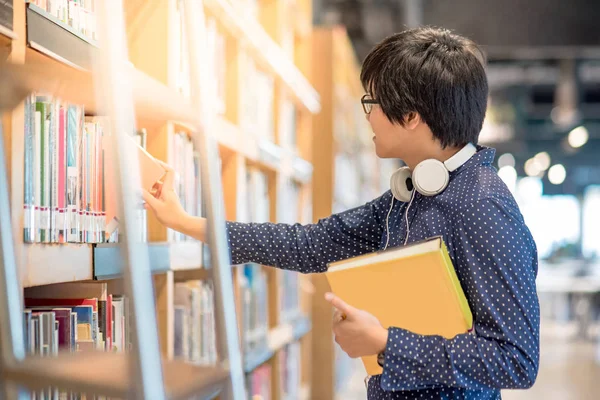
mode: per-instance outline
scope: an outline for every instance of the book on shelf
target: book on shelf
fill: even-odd
[[[281,89],[279,115],[280,122],[279,129],[279,133],[280,143],[284,148],[289,149],[295,152],[297,151],[297,112],[295,104],[288,97],[283,89]]]
[[[247,264],[242,267],[243,271],[239,281],[240,295],[242,299],[242,335],[241,340],[244,354],[249,354],[253,351],[259,351],[267,349],[268,345],[269,321],[268,292],[267,275],[264,269],[259,264]]]
[[[28,3],[33,4],[68,26],[81,35],[96,41],[98,40],[97,25],[96,2],[101,0],[26,0]]]
[[[326,275],[333,293],[352,306],[369,312],[377,318],[385,328],[398,327],[423,335],[440,335],[447,338],[451,338],[459,334],[469,332],[472,328],[473,318],[467,301],[453,266],[443,239],[438,236],[403,246],[355,257],[330,264]],[[382,369],[377,362],[376,355],[361,357],[368,375],[381,374]]]
[[[274,111],[274,94],[275,86],[273,76],[265,72],[258,67],[252,56],[245,51],[241,51],[239,60],[242,65],[239,72],[240,92],[239,100],[240,120],[240,129],[247,135],[252,135],[259,139],[264,139],[274,143],[275,140]]]
[[[278,279],[280,322],[285,323],[291,322],[300,315],[300,301],[299,274],[294,271],[288,271],[284,270],[279,272]],[[278,200],[278,221],[284,223],[293,224],[299,222],[301,213],[300,206],[301,208],[301,194],[300,185],[287,177],[280,185]]]
[[[215,97],[212,105],[213,111],[220,115],[225,114],[226,104],[225,96],[226,90],[227,62],[226,55],[226,43],[224,35],[219,30],[217,21],[214,17],[208,16],[206,20],[207,48],[207,57],[209,61],[208,66],[209,66],[208,75],[215,78],[208,81],[213,85],[211,93],[214,93]]]
[[[117,188],[114,181],[116,161],[113,149],[108,118],[99,116],[86,116],[83,107],[67,103],[49,96],[33,94],[26,99],[25,106],[24,173],[24,219],[23,240],[27,243],[95,243],[114,242],[118,241]],[[139,161],[142,186],[150,190],[154,182],[164,175],[165,171],[144,149],[146,133],[143,129],[133,134],[127,151]],[[141,200],[135,217],[142,227],[139,240],[146,241],[146,215]]]
[[[206,51],[205,55],[207,59],[207,75],[214,78],[207,82],[212,86],[210,92],[214,94],[214,97],[209,105],[215,113],[221,115],[225,113],[226,105],[226,80],[228,67],[226,53],[226,40],[224,35],[220,31],[216,20],[213,16],[207,15],[205,23],[206,29]],[[185,18],[182,11],[180,2],[177,2],[174,19],[177,23],[177,28],[173,30],[173,50],[172,54],[174,67],[176,71],[174,77],[176,90],[184,96],[189,99],[191,95],[190,86],[190,68],[187,49],[187,39],[185,29]]]
[[[13,30],[13,0],[5,0],[0,2],[0,25],[8,29]]]
[[[167,158],[168,162],[175,172],[174,181],[174,187],[183,208],[188,214],[198,216],[203,215],[202,193],[200,163],[200,156],[194,147],[192,140],[187,132],[176,132],[168,136],[169,143],[167,144],[168,150]],[[167,229],[167,240],[171,242],[192,241],[198,240],[171,229]]]
[[[272,389],[271,385],[272,379],[272,367],[268,364],[263,364],[246,376],[246,390],[248,394],[248,398],[254,400],[270,400],[272,397]]]
[[[212,283],[196,280],[176,283],[174,289],[174,358],[199,365],[213,365],[217,363],[217,358],[214,301],[214,290]]]
[[[301,369],[301,348],[299,342],[295,342],[285,346],[281,351],[279,359],[280,369],[279,368],[280,374],[279,378],[280,382],[281,394],[282,399],[300,399]]]
[[[108,351],[115,352],[128,351],[131,345],[129,301],[122,295],[108,293],[107,284],[98,282],[78,282],[25,288],[23,322],[26,350],[30,355],[54,356],[61,352]],[[37,399],[78,398],[75,394],[57,391],[51,388],[35,394]]]

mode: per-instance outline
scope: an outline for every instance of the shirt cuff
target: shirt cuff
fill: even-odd
[[[398,390],[413,390],[428,387],[426,378],[427,362],[428,357],[423,356],[434,349],[427,342],[427,337],[399,328],[391,327],[388,330],[388,338],[385,351],[385,360],[380,384],[382,389],[387,391]]]
[[[252,233],[252,224],[229,221],[226,221],[226,229],[231,262],[232,265],[244,264],[250,262],[251,256],[243,244],[246,241],[250,240]]]

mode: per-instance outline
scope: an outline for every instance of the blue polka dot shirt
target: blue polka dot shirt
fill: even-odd
[[[535,283],[537,272],[537,253],[536,246],[513,197],[491,164],[495,156],[495,149],[477,146],[477,153],[461,167],[451,173],[448,187],[439,196],[427,197],[416,193],[408,212],[408,243],[439,235],[443,237],[474,317],[474,332],[449,339],[434,335],[419,335],[398,327],[389,327],[383,374],[368,379],[368,399],[469,399],[474,400],[501,399],[500,390],[507,388],[529,388],[536,379],[539,362],[539,306]],[[388,238],[386,218],[391,207],[389,218],[389,247],[403,244],[407,234],[405,215],[407,204],[393,199],[392,192],[388,191],[380,197],[364,205],[320,220],[315,225],[227,222],[231,255],[233,264],[252,262],[307,273],[325,272],[328,263],[384,248]]]

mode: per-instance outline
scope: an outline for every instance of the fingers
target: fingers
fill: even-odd
[[[349,317],[354,313],[355,309],[351,306],[343,301],[343,300],[336,296],[332,293],[326,293],[324,298],[328,301],[343,314],[347,317]]]
[[[142,196],[147,205],[151,207],[152,209],[156,209],[157,207],[160,203],[161,202],[157,199],[146,190],[144,189],[142,192]]]
[[[150,194],[154,196],[155,198],[159,199],[161,198],[162,188],[162,182],[156,182],[152,187]]]
[[[337,323],[342,321],[346,319],[346,315],[340,311],[339,310],[335,310],[333,318],[333,323],[334,325]]]
[[[174,170],[170,165],[158,159],[154,159],[167,171],[169,171],[173,172]]]
[[[159,160],[157,160],[161,166],[165,169],[166,173],[162,179],[163,183],[162,186],[162,190],[163,190],[167,191],[172,189],[173,188],[174,176],[175,172],[173,168],[169,165]]]

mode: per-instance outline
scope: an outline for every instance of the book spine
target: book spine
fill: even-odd
[[[78,138],[77,127],[77,107],[69,105],[67,109],[66,153],[66,192],[67,214],[67,242],[77,242],[77,204],[76,200],[77,186],[77,169],[78,149],[77,142]]]
[[[34,196],[32,183],[34,179],[33,167],[35,126],[35,110],[32,110],[32,96],[27,96],[25,103],[25,117],[24,164],[24,219],[23,241],[26,243],[31,243],[35,241],[33,233],[35,231],[33,209],[34,211]]]
[[[42,139],[43,141],[42,132],[42,117],[43,113],[36,102],[35,122],[34,139],[34,154],[33,158],[34,186],[34,230],[35,242],[41,242],[41,236],[42,232],[41,227],[41,216],[42,196],[41,192],[42,186]]]
[[[83,109],[78,109],[77,116],[77,173],[76,212],[76,228],[77,242],[83,242],[83,214],[84,200],[83,196],[84,180],[84,160],[85,137],[84,114]]]
[[[66,118],[64,104],[61,104],[59,109],[58,122],[59,120],[58,141],[58,179],[57,202],[57,225],[58,243],[66,243],[66,222],[65,218],[66,212]]]
[[[38,209],[39,217],[39,242],[45,242],[45,227],[46,225],[44,219],[45,191],[45,153],[44,149],[46,144],[45,131],[45,125],[46,118],[45,105],[38,96],[36,106],[36,111],[39,117],[39,159],[39,168],[36,170],[39,171],[39,188],[40,192],[39,201],[39,211]]]
[[[57,190],[58,150],[58,134],[57,111],[58,102],[54,100],[49,104],[50,108],[50,113],[49,124],[50,128],[49,133],[49,178],[48,182],[49,200],[48,208],[49,218],[49,231],[50,235],[49,240],[50,243],[57,243],[56,226]]]

